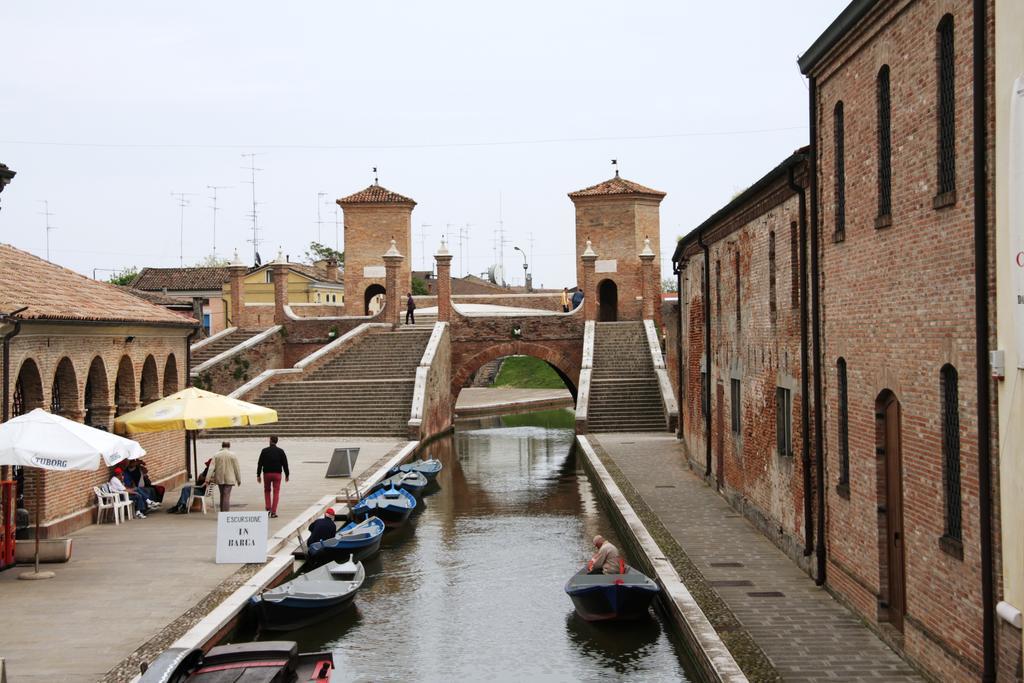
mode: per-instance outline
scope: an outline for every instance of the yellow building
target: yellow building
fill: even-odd
[[[1018,0],[995,0],[995,170],[996,274],[998,346],[993,365],[993,373],[1006,377],[997,383],[999,413],[1000,493],[1002,560],[1004,595],[997,611],[1002,620],[1015,626],[1020,637],[1021,613],[1024,609],[1024,457],[1024,43],[1021,39],[1021,28],[1024,24],[1024,4]]]
[[[315,305],[338,307],[337,315],[342,315],[344,300],[344,289],[340,272],[337,263],[330,261],[319,261],[312,265],[300,263],[288,263],[287,301],[290,306]],[[244,287],[244,302],[249,305],[274,305],[274,292],[273,273],[270,262],[250,270],[243,279]],[[225,317],[231,309],[231,291],[230,282],[225,282],[222,288],[223,309]],[[231,326],[230,322],[225,320],[225,326]]]

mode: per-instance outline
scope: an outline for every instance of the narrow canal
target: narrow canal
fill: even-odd
[[[578,619],[563,589],[565,582],[592,554],[591,537],[600,532],[621,547],[574,454],[573,416],[564,410],[496,418],[459,427],[453,436],[430,445],[429,452],[444,461],[439,490],[424,499],[424,508],[405,529],[389,533],[379,556],[366,563],[368,578],[351,609],[329,621],[297,631],[261,634],[260,639],[297,639],[301,651],[333,649],[344,679],[356,681],[399,680],[630,680],[655,681],[686,680],[682,646],[657,615],[644,622],[591,624]]]

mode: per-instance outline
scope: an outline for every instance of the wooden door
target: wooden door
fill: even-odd
[[[717,416],[716,433],[716,480],[718,489],[722,490],[724,486],[724,416],[723,410],[724,402],[724,386],[722,382],[718,382],[716,388],[716,401],[715,403]]]
[[[900,432],[900,405],[896,397],[890,394],[886,399],[882,408],[884,424],[883,429],[886,483],[885,490],[886,501],[888,600],[889,623],[902,632],[906,603],[905,580],[905,554],[902,500],[902,472]]]

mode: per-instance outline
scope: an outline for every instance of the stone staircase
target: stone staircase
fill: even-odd
[[[603,322],[595,325],[594,351],[587,422],[587,429],[591,432],[666,431],[666,420],[659,387],[642,322]]]
[[[276,384],[255,399],[255,403],[278,410],[279,422],[270,425],[214,430],[207,435],[212,438],[275,435],[299,437],[334,436],[385,436],[406,437],[408,430],[416,371],[432,331],[431,326],[405,326],[396,331],[370,333],[301,380]]]
[[[231,349],[256,335],[261,333],[264,330],[241,330],[239,329],[193,351],[191,355],[193,368],[222,353]]]

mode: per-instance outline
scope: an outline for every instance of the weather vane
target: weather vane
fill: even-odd
[[[612,158],[611,163],[615,169],[615,177],[619,177],[618,163],[617,159],[613,159]]]
[[[373,167],[372,170],[374,174],[374,184],[377,185],[379,184],[378,177],[377,172],[378,174],[378,170],[377,167]]]

